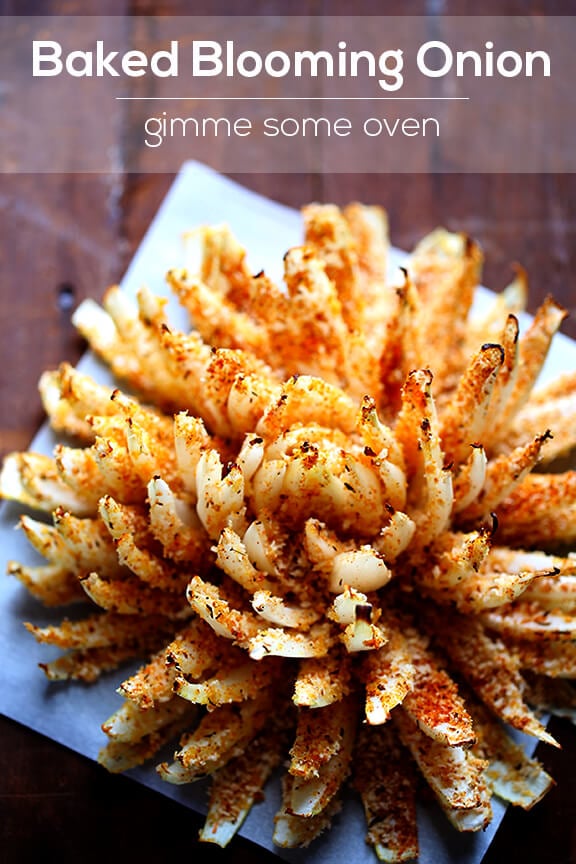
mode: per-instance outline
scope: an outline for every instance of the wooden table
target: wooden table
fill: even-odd
[[[70,323],[71,308],[87,295],[98,299],[107,285],[118,280],[172,179],[169,175],[120,173],[114,176],[88,175],[2,176],[0,188],[0,265],[2,269],[0,363],[0,453],[25,448],[43,418],[35,384],[41,371],[63,360],[76,361],[83,348]],[[271,862],[278,859],[238,838],[226,851],[197,845],[198,818],[194,814],[125,778],[111,777],[91,762],[8,720],[0,718],[0,860],[9,864],[41,859],[64,862],[118,860],[125,851],[132,860],[176,860],[176,856],[210,862]],[[480,241],[486,253],[485,283],[497,289],[507,283],[511,262],[520,261],[531,275],[531,310],[550,292],[573,313],[576,306],[576,176],[381,176],[349,175],[246,175],[235,178],[249,187],[294,207],[313,199],[343,203],[353,199],[386,205],[390,215],[393,243],[405,249],[438,224],[467,231]],[[524,863],[568,864],[576,860],[576,737],[568,724],[556,720],[551,727],[564,746],[562,753],[540,747],[537,753],[559,785],[530,815],[510,811],[485,860],[492,864],[515,858]],[[110,13],[188,12],[187,3],[152,4],[145,2],[4,2],[0,6],[4,14]],[[482,12],[496,14],[570,14],[574,3],[511,0],[501,3],[485,1]],[[414,1],[379,4],[355,0],[354,14],[423,14],[425,5]],[[348,4],[304,0],[289,4],[291,14],[349,14]],[[228,14],[239,11],[232,0],[193,4],[195,13]],[[441,4],[443,13],[472,14],[476,4],[455,1]],[[281,2],[253,2],[250,13],[287,11]],[[576,337],[575,315],[562,329]]]

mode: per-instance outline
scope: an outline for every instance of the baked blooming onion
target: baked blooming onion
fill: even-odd
[[[167,783],[186,784],[211,775],[210,802],[201,840],[228,844],[276,767],[284,765],[282,805],[270,830],[281,848],[312,842],[339,810],[345,786],[361,798],[368,827],[367,840],[382,861],[396,862],[418,857],[415,795],[419,771],[452,824],[460,831],[479,831],[490,823],[492,795],[528,809],[548,791],[553,780],[511,737],[509,727],[556,746],[539,717],[542,708],[575,718],[576,557],[567,551],[576,539],[576,472],[546,468],[576,445],[576,370],[540,387],[535,383],[565,311],[549,298],[520,332],[519,316],[526,302],[526,279],[522,270],[482,317],[470,315],[483,259],[478,245],[464,235],[437,230],[420,242],[395,281],[386,279],[388,247],[385,211],[356,204],[346,207],[311,205],[303,210],[304,244],[285,253],[283,286],[248,270],[245,251],[226,227],[201,228],[186,235],[187,268],[170,270],[166,279],[193,322],[191,332],[178,331],[167,318],[166,301],[142,287],[135,303],[116,286],[106,291],[103,307],[85,300],[75,312],[74,324],[127,390],[105,387],[67,364],[42,376],[39,389],[53,429],[66,436],[51,457],[32,452],[9,454],[1,474],[1,495],[52,515],[52,523],[22,515],[21,529],[47,563],[40,566],[8,565],[31,594],[50,607],[91,600],[89,616],[46,627],[26,625],[38,641],[65,649],[60,658],[42,665],[49,680],[91,680],[135,657],[145,663],[119,686],[125,703],[101,726],[109,739],[98,758],[110,771],[122,771],[152,758],[172,738],[179,742],[173,759],[156,767]]]

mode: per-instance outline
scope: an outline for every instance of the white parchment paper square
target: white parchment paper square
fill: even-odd
[[[182,232],[201,224],[227,223],[249,251],[249,262],[255,273],[264,268],[273,278],[280,279],[284,251],[301,240],[301,221],[297,212],[266,199],[196,163],[187,163],[181,170],[143,240],[123,280],[122,287],[132,295],[144,283],[158,294],[169,294],[163,277],[167,270],[182,263]],[[24,619],[39,624],[58,623],[63,616],[62,610],[49,611],[33,600],[16,580],[0,574],[0,709],[2,713],[94,760],[105,739],[99,725],[122,703],[115,688],[131,672],[128,668],[106,675],[94,685],[49,683],[36,665],[58,655],[58,651],[38,644],[22,627]],[[376,858],[364,842],[365,826],[360,804],[349,799],[330,831],[305,851],[278,851],[271,843],[273,817],[281,801],[277,779],[269,784],[265,800],[253,808],[240,833],[289,861],[311,864],[374,864]],[[504,808],[495,798],[493,823],[483,834],[459,835],[433,806],[422,807],[419,814],[421,864],[478,864],[503,817]],[[28,564],[41,563],[20,531],[15,530],[21,508],[5,503],[0,510],[0,546],[4,562],[15,560]],[[204,811],[205,789],[200,783],[184,788],[161,782],[152,766],[129,772],[136,780],[196,810]],[[547,379],[576,366],[576,344],[562,335],[556,337],[544,374]],[[101,381],[110,381],[107,371],[88,353],[78,365]],[[52,433],[45,425],[33,441],[30,449],[50,453],[55,442]],[[176,304],[169,305],[172,322],[181,325],[184,319]],[[397,267],[406,254],[393,249],[390,266]],[[478,305],[486,305],[490,295],[483,289],[479,292]],[[525,741],[530,750],[535,749],[533,740]]]

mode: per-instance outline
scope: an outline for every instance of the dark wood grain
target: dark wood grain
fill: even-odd
[[[42,419],[36,384],[41,372],[63,360],[76,361],[83,347],[70,323],[71,307],[87,296],[100,297],[105,287],[120,277],[123,244],[120,240],[121,216],[119,205],[123,179],[105,176],[59,175],[3,175],[0,189],[1,225],[0,265],[3,274],[0,311],[5,333],[0,342],[0,386],[2,413],[0,429],[0,448],[3,456],[8,450],[25,448]]]
[[[218,864],[234,861],[243,864],[278,864],[275,856],[241,838],[235,838],[228,850],[196,841],[201,822],[199,816],[181,805],[150,791],[126,777],[114,777],[85,758],[4,718],[0,718],[0,803],[2,814],[0,829],[0,860],[6,864],[18,864],[35,860],[58,861],[62,864],[116,862],[127,856],[129,861],[178,861],[186,849],[187,860]]]
[[[170,174],[120,173],[113,175],[3,176],[0,188],[0,267],[2,273],[0,363],[0,454],[25,447],[43,418],[35,384],[41,371],[63,360],[75,361],[83,349],[70,324],[69,296],[75,303],[88,295],[98,299],[107,285],[119,279],[173,178]],[[127,779],[111,776],[88,760],[8,720],[0,718],[0,860],[6,864],[55,859],[63,864],[122,860],[167,861],[188,860],[269,864],[278,859],[238,837],[226,851],[197,844],[198,816]],[[244,185],[294,207],[315,199],[343,203],[352,199],[384,204],[390,213],[393,243],[406,248],[438,224],[467,231],[481,242],[486,256],[485,282],[496,289],[507,283],[511,262],[520,261],[531,274],[531,309],[550,292],[574,313],[563,330],[576,337],[576,177],[451,175],[244,175],[235,176]],[[532,813],[509,812],[487,856],[485,864],[495,864],[516,859],[525,864],[572,864],[576,859],[576,746],[572,727],[558,720],[551,727],[564,746],[560,753],[540,746],[538,754],[559,785]],[[1,14],[223,14],[247,13],[245,5],[228,0],[159,3],[146,0],[95,2],[40,0],[0,0]],[[354,4],[325,0],[300,0],[287,5],[276,0],[259,0],[250,5],[250,14],[426,14],[478,14],[478,4],[461,0],[438,0],[379,3],[357,0]],[[574,14],[574,0],[484,0],[482,14]]]

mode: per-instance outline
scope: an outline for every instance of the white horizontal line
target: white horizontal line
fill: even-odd
[[[394,97],[326,97],[322,96],[286,97],[260,97],[248,96],[244,97],[218,96],[203,97],[197,96],[184,97],[172,96],[145,96],[141,97],[117,96],[114,98],[119,101],[308,101],[426,101],[469,101],[470,97],[465,96],[459,97],[423,96],[405,97],[400,96]]]

